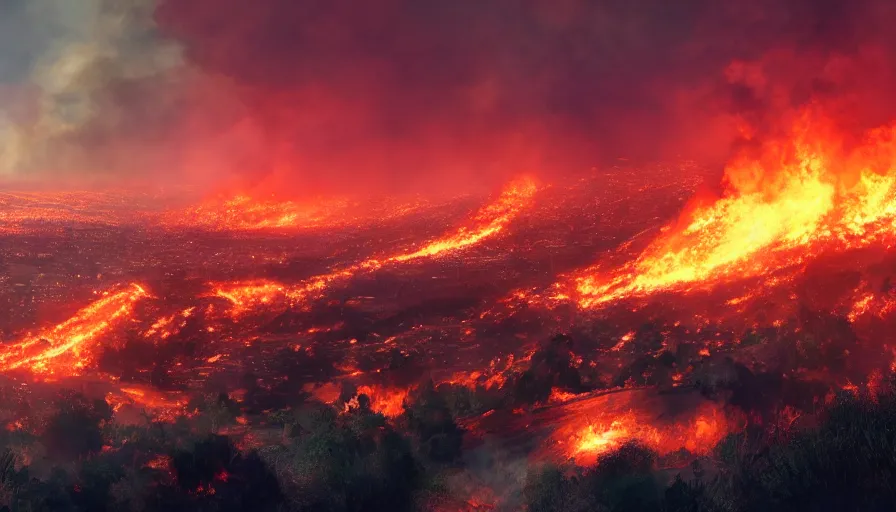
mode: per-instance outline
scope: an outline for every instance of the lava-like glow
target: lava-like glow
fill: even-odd
[[[896,311],[896,298],[889,294],[878,294],[867,292],[858,297],[855,301],[847,314],[847,319],[854,323],[864,317],[869,317],[884,318]]]
[[[214,295],[232,302],[234,315],[238,315],[253,308],[284,300],[292,305],[318,296],[335,282],[351,278],[361,272],[375,271],[387,264],[398,264],[423,258],[435,258],[470,247],[501,232],[525,208],[530,205],[537,188],[532,178],[522,178],[511,183],[494,203],[488,205],[478,212],[469,224],[460,228],[457,232],[435,240],[415,251],[377,258],[371,258],[350,266],[325,274],[317,275],[297,284],[289,285],[268,280],[232,283],[213,283]]]
[[[430,242],[416,251],[391,257],[387,261],[401,262],[426,257],[436,257],[445,253],[462,249],[475,244],[502,231],[521,211],[529,205],[537,189],[535,182],[530,178],[522,178],[511,183],[496,202],[489,205],[480,211],[473,220],[470,226],[461,227],[455,234]]]
[[[363,267],[355,266],[340,271],[316,276],[296,285],[289,285],[267,280],[242,283],[219,283],[214,285],[214,295],[229,301],[233,305],[232,314],[238,315],[253,308],[271,304],[284,299],[292,305],[317,296],[329,287],[333,282],[351,277]]]
[[[56,377],[77,375],[92,361],[95,354],[92,350],[99,339],[116,322],[128,317],[131,313],[134,303],[148,295],[142,286],[134,284],[125,289],[114,293],[107,292],[99,299],[78,312],[72,317],[64,322],[33,336],[29,336],[17,342],[0,347],[0,370],[5,371],[20,369],[26,369],[36,374],[44,374]]]
[[[596,456],[616,448],[621,444],[637,435],[642,442],[647,438],[654,439],[659,435],[654,431],[641,427],[629,417],[622,417],[613,421],[608,425],[600,425],[590,424],[581,432],[577,435],[572,450],[572,457],[584,455]]]
[[[408,389],[382,387],[376,386],[360,386],[358,389],[358,394],[367,396],[370,400],[370,404],[371,410],[389,418],[393,418],[401,415],[404,411],[404,406],[407,400],[409,393]]]
[[[227,200],[212,200],[191,208],[184,212],[169,215],[164,221],[168,225],[179,227],[186,225],[216,231],[234,231],[297,228],[312,228],[331,225],[346,220],[346,213],[350,208],[350,203],[343,199],[326,200],[322,199],[305,203],[252,198],[243,194]]]
[[[124,407],[130,407],[138,411],[151,412],[156,421],[171,421],[187,413],[186,408],[189,399],[181,393],[159,391],[146,386],[130,385],[121,388],[117,391],[107,393],[106,400],[118,414]]]
[[[302,201],[281,200],[274,198],[260,198],[247,195],[239,195],[226,199],[213,199],[183,210],[168,212],[159,219],[162,225],[171,228],[196,228],[212,231],[283,231],[328,228],[362,227],[372,223],[401,218],[422,210],[432,204],[421,198],[410,199],[386,198],[381,200],[351,201],[345,198],[319,198]]]
[[[727,192],[722,198],[707,206],[697,206],[646,248],[633,262],[609,272],[588,271],[575,281],[581,307],[591,307],[623,298],[649,295],[657,292],[705,287],[724,280],[760,276],[779,269],[799,265],[807,258],[822,251],[848,249],[891,240],[896,212],[896,125],[870,131],[861,147],[848,151],[844,148],[843,137],[828,120],[814,111],[805,111],[796,122],[789,138],[766,143],[761,158],[742,158],[734,161],[726,168]]]
[[[555,447],[554,455],[564,459],[574,459],[577,464],[586,466],[591,465],[602,455],[615,449],[628,442],[638,442],[663,455],[685,449],[695,454],[708,454],[730,430],[728,416],[714,403],[706,402],[672,418],[664,418],[662,414],[652,411],[653,406],[647,403],[645,395],[630,392],[578,400],[558,406],[562,416],[551,437]]]

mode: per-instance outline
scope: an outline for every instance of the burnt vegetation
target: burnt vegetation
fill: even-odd
[[[529,473],[523,494],[529,511],[665,511],[669,512],[726,511],[864,511],[893,510],[896,505],[896,456],[893,448],[896,436],[893,426],[896,415],[896,395],[891,387],[877,397],[842,394],[822,417],[819,425],[796,431],[770,433],[767,429],[752,427],[723,439],[709,456],[694,459],[689,467],[673,471],[661,469],[655,453],[637,443],[629,443],[602,457],[592,469],[557,466],[540,467]]]
[[[459,400],[455,388],[424,382],[408,397],[403,414],[390,420],[372,410],[370,398],[348,387],[335,407],[307,399],[296,405],[254,416],[251,434],[233,429],[242,407],[226,393],[197,398],[190,405],[195,414],[170,423],[151,421],[143,425],[119,425],[107,403],[74,392],[60,394],[45,416],[34,418],[37,435],[23,428],[7,428],[0,437],[4,445],[0,459],[0,511],[202,510],[207,511],[387,511],[431,510],[454,499],[446,481],[471,469],[480,449],[456,420],[471,406]],[[757,415],[746,429],[728,435],[708,454],[662,456],[637,441],[626,442],[602,455],[590,468],[529,462],[522,488],[506,505],[535,512],[636,511],[691,512],[892,510],[896,505],[896,377],[881,381],[878,392],[840,392],[811,424],[770,423]],[[771,387],[776,395],[787,396],[780,383],[729,362],[731,369],[716,387],[734,388],[733,398]],[[545,345],[547,352],[533,359],[532,368],[552,365],[567,340],[556,339]],[[561,380],[568,367],[563,363],[551,373]],[[512,398],[519,391],[515,383],[505,388]],[[767,412],[780,406],[753,402]],[[804,390],[793,395],[813,396]]]

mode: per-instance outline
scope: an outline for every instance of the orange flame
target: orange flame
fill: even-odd
[[[391,257],[386,261],[402,262],[425,257],[435,257],[447,252],[459,250],[477,243],[500,232],[519,214],[522,209],[526,208],[537,190],[535,182],[531,178],[525,177],[513,182],[508,186],[497,201],[481,210],[473,220],[473,227],[461,227],[455,235],[441,238],[432,242],[413,252]]]
[[[285,300],[292,304],[296,304],[324,291],[335,282],[350,278],[360,272],[377,270],[387,263],[400,263],[427,257],[432,258],[467,248],[499,233],[525,208],[530,204],[533,196],[537,190],[535,183],[531,178],[522,178],[511,183],[496,201],[482,209],[474,218],[470,226],[461,227],[456,233],[436,240],[415,251],[382,258],[372,258],[334,272],[315,276],[301,283],[292,286],[270,281],[262,281],[238,283],[214,283],[214,295],[230,301],[233,305],[233,313],[237,315],[252,308],[279,300]]]
[[[404,411],[404,406],[409,394],[409,389],[377,387],[379,386],[360,386],[358,389],[358,395],[363,394],[370,398],[371,409],[375,412],[379,413],[389,418],[393,418],[401,415]]]
[[[805,111],[796,122],[789,139],[766,144],[762,160],[742,158],[731,163],[725,171],[729,188],[725,196],[708,206],[697,208],[683,219],[684,228],[673,229],[652,243],[635,261],[607,274],[599,275],[591,271],[577,279],[578,302],[584,308],[628,297],[649,295],[661,291],[684,289],[728,279],[759,276],[775,270],[800,264],[807,255],[830,249],[837,250],[863,246],[889,238],[896,219],[896,125],[869,132],[863,145],[849,153],[843,150],[843,138],[825,118],[812,111]]]
[[[649,407],[639,401],[629,402],[629,407],[620,410],[604,397],[561,406],[567,414],[551,437],[561,457],[574,459],[576,463],[585,466],[593,464],[602,454],[609,452],[630,441],[636,441],[664,455],[675,452],[683,448],[695,454],[708,454],[730,430],[730,419],[716,404],[709,402],[703,404],[671,421],[651,412]]]
[[[114,293],[106,293],[103,297],[78,312],[71,318],[62,323],[35,336],[29,336],[18,342],[0,347],[0,370],[7,371],[25,368],[36,374],[48,374],[56,376],[67,376],[76,375],[88,365],[93,355],[90,350],[95,342],[111,327],[114,322],[130,315],[134,303],[148,295],[142,286],[134,284],[127,289]]]

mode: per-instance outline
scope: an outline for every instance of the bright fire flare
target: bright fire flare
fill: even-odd
[[[686,408],[672,416],[662,413],[666,406],[663,401],[645,391],[628,391],[579,399],[548,409],[544,422],[552,425],[550,452],[541,455],[563,459],[573,459],[577,465],[591,466],[604,454],[612,451],[629,442],[638,442],[663,456],[684,449],[694,454],[708,454],[729,431],[737,420],[716,403],[705,401]]]
[[[115,293],[107,293],[101,298],[78,312],[71,318],[35,336],[29,336],[16,343],[0,346],[0,370],[7,371],[24,368],[36,374],[46,374],[58,377],[76,375],[88,365],[93,355],[91,349],[97,340],[117,321],[130,315],[135,302],[149,295],[140,285],[134,284],[126,289]]]
[[[366,395],[370,400],[370,404],[371,410],[389,418],[393,418],[401,415],[404,411],[404,405],[407,400],[409,393],[409,389],[378,387],[380,386],[360,386],[358,389],[358,395]]]
[[[633,427],[626,418],[614,420],[609,426],[601,426],[589,424],[585,430],[579,434],[573,448],[573,456],[586,454],[591,455],[597,455],[611,450],[627,440],[633,437]],[[652,433],[651,437],[655,437],[656,433]]]
[[[612,272],[597,274],[592,270],[576,280],[579,305],[587,308],[628,297],[644,296],[663,291],[690,289],[729,279],[760,276],[775,270],[798,265],[808,256],[827,250],[841,250],[865,246],[891,238],[896,216],[896,125],[870,131],[861,147],[848,151],[844,149],[843,138],[825,118],[812,111],[806,111],[800,116],[789,139],[765,144],[762,159],[738,159],[725,168],[728,190],[724,196],[711,205],[696,208],[682,219],[684,227],[672,228],[647,247],[636,260]]]

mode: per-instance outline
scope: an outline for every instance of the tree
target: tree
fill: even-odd
[[[455,422],[447,403],[442,395],[435,390],[432,381],[428,381],[417,391],[413,401],[406,409],[405,413],[410,431],[414,433],[420,453],[426,458],[435,462],[444,463],[454,462],[460,457],[463,439],[463,431]]]
[[[110,420],[112,416],[112,411],[108,404],[102,400],[91,401],[80,394],[65,393],[57,402],[57,412],[49,418],[46,427],[42,436],[42,440],[49,453],[59,460],[66,460],[77,459],[91,453],[97,452],[102,448],[103,440],[101,427],[104,422]]]

